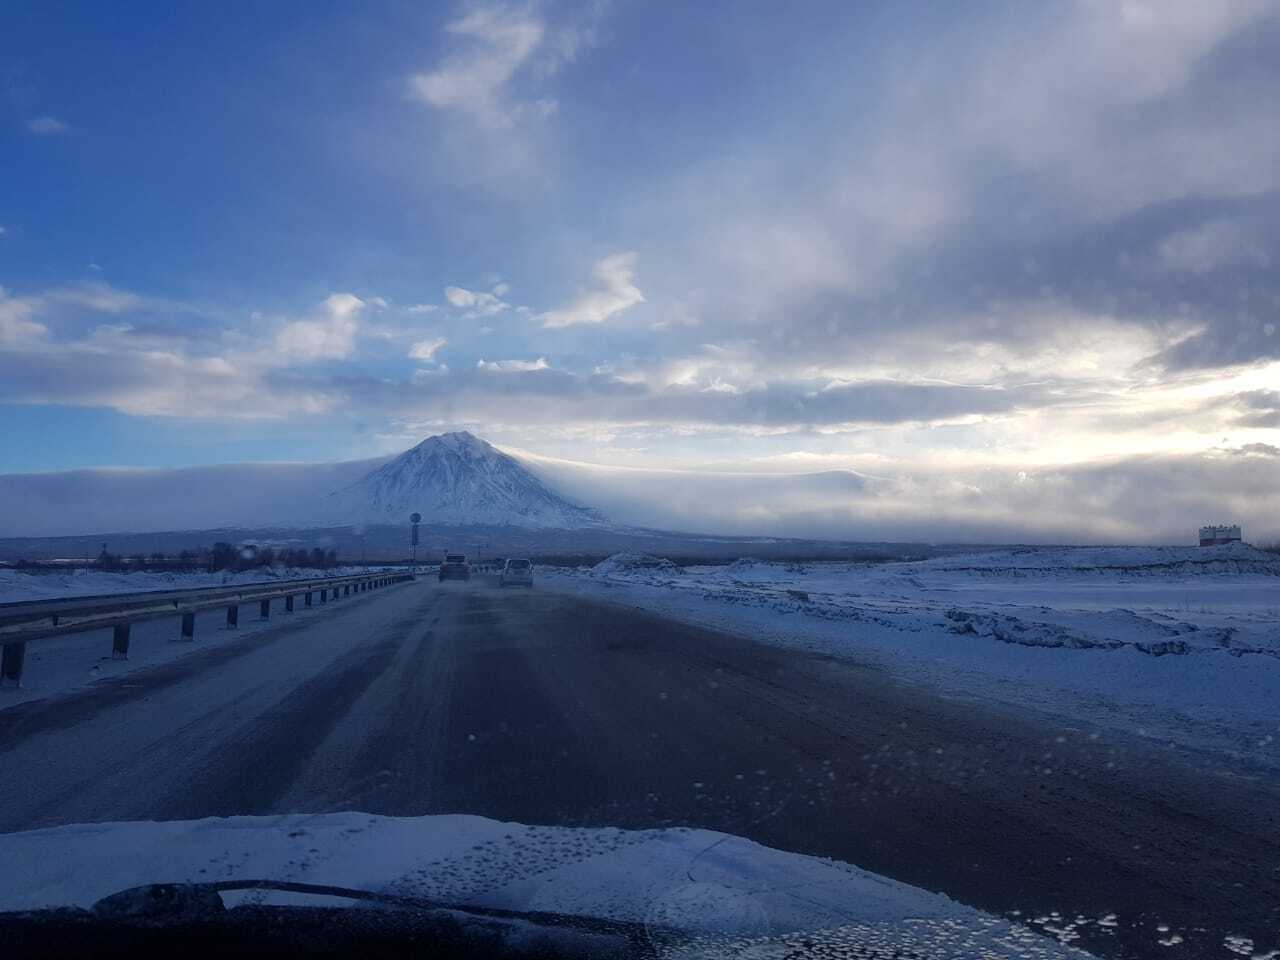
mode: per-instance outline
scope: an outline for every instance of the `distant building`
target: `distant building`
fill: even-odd
[[[1241,542],[1242,538],[1240,525],[1211,525],[1201,527],[1199,533],[1199,546],[1206,546],[1222,545]]]

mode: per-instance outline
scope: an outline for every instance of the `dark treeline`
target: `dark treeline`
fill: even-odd
[[[104,548],[97,556],[95,564],[99,569],[122,572],[143,570],[154,571],[238,571],[274,567],[304,568],[326,570],[338,565],[337,550],[330,548],[282,548],[262,547],[252,544],[236,544],[218,541],[209,548],[185,549],[171,555],[159,551],[126,555],[112,553]],[[57,563],[34,561],[15,561],[14,566],[21,569],[57,569],[66,565]]]
[[[328,569],[338,564],[337,550],[317,547],[309,550],[302,548],[285,548],[277,550],[271,547],[259,547],[252,545],[235,545],[225,542],[214,543],[209,553],[207,567],[210,571],[229,570],[243,570],[265,567],[279,566],[301,568]]]

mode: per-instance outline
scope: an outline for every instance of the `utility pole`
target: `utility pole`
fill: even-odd
[[[410,515],[411,529],[411,574],[416,578],[416,548],[419,542],[419,524],[421,520],[421,516],[419,512],[415,512]]]

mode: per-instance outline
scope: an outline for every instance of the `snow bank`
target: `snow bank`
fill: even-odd
[[[1198,746],[1270,766],[1280,766],[1280,726],[1273,707],[1280,692],[1280,558],[1244,545],[1207,548],[1026,548],[899,563],[822,562],[790,564],[742,560],[723,566],[689,566],[675,575],[662,565],[606,562],[589,571],[547,571],[542,580],[568,590],[599,594],[692,622],[740,633],[770,643],[870,663],[893,674],[958,693]]]
[[[91,905],[103,896],[145,884],[268,878],[397,893],[451,903],[622,920],[653,925],[658,957],[726,956],[725,938],[751,943],[753,956],[775,957],[789,935],[830,933],[840,945],[910,945],[922,955],[964,958],[1088,958],[1086,954],[946,898],[843,863],[783,852],[719,832],[681,828],[632,831],[609,828],[536,827],[459,815],[397,818],[353,813],[76,825],[0,836],[0,910]],[[224,895],[234,902],[308,902],[303,896],[257,892]],[[684,933],[676,939],[658,932],[659,928]]]

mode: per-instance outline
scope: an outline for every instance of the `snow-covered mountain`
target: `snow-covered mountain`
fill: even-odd
[[[595,511],[572,502],[552,490],[516,460],[466,431],[430,437],[333,495],[334,514],[367,523],[403,523],[413,511],[421,513],[424,524],[499,525],[569,529],[609,526],[608,522]]]

